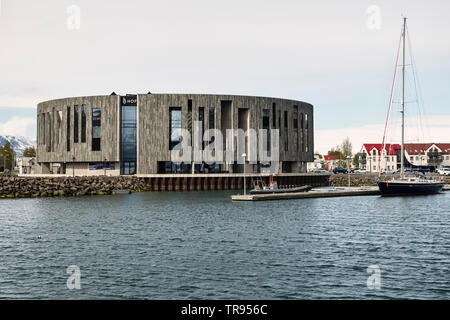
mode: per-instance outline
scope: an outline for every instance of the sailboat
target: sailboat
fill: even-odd
[[[435,194],[440,192],[444,188],[444,183],[436,180],[428,179],[424,176],[408,177],[405,176],[405,131],[405,72],[406,26],[407,17],[403,17],[402,37],[403,53],[402,60],[403,58],[402,71],[402,99],[401,104],[402,126],[401,160],[401,175],[399,179],[395,179],[382,181],[378,181],[378,186],[382,196],[394,196],[417,195]],[[392,92],[391,96],[390,107],[392,102]],[[383,139],[383,146],[382,151],[384,148],[384,136]],[[395,74],[394,76],[394,82],[395,80]]]

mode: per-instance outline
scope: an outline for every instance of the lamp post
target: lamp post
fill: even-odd
[[[106,163],[107,159],[105,157],[104,160],[104,164],[103,162],[104,170],[104,176],[106,176]]]
[[[351,185],[350,176],[350,162],[351,156],[347,156],[347,158],[345,159],[347,159],[348,175],[348,187],[352,186]]]
[[[244,160],[244,165],[243,163],[244,169],[244,195],[246,195],[246,181],[245,166],[245,161],[246,153],[243,153],[242,156]]]
[[[75,177],[74,171],[75,161],[75,156],[73,156],[72,159],[73,174],[73,177]]]

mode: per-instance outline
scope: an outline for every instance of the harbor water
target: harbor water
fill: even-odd
[[[430,196],[385,198],[378,196],[306,199],[260,202],[231,202],[230,195],[235,192],[213,191],[209,192],[159,192],[124,195],[64,198],[0,199],[0,298],[5,299],[450,299],[450,192]],[[79,267],[80,289],[69,289],[67,283],[72,274],[68,270],[69,265]],[[378,286],[367,285],[373,270],[378,270]]]

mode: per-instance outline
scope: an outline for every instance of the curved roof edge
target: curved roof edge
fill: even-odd
[[[295,102],[299,102],[313,106],[311,103],[301,100],[297,100],[290,98],[263,96],[242,95],[236,94],[221,94],[199,93],[133,93],[132,95],[153,95],[158,96],[167,95],[182,96],[180,95],[187,96],[217,96],[226,97],[249,98],[258,98],[265,99],[282,100]],[[51,102],[74,99],[81,99],[98,98],[115,97],[126,96],[127,94],[122,95],[118,94],[114,95],[108,94],[110,95],[103,95],[81,96],[76,96],[52,99],[40,102],[37,104],[43,104]]]

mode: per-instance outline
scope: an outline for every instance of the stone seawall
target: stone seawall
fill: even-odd
[[[46,178],[35,177],[31,178],[17,177],[0,177],[0,198],[42,197],[63,196],[101,195],[112,194],[117,190],[144,191],[146,188],[143,181],[133,177],[78,177],[74,178],[70,177]]]
[[[330,186],[348,186],[349,178],[350,175],[350,186],[354,187],[367,186],[377,186],[376,181],[377,183],[378,176],[374,174],[332,174],[330,177]]]
[[[174,175],[166,176],[165,175],[148,177],[122,176],[110,177],[101,176],[79,177],[0,177],[0,198],[48,197],[62,196],[104,195],[113,194],[119,190],[128,190],[132,192],[151,191],[191,191],[224,190],[243,189],[245,183],[247,188],[252,187],[252,179],[262,179],[258,176],[252,177],[247,176],[245,181],[243,175],[223,176],[218,175],[202,176],[193,175],[189,176],[178,176]],[[309,175],[301,174],[297,175],[289,174],[274,177],[279,186],[299,186],[303,185],[322,186],[329,186],[329,175]],[[270,178],[266,176],[262,178],[267,184]]]

